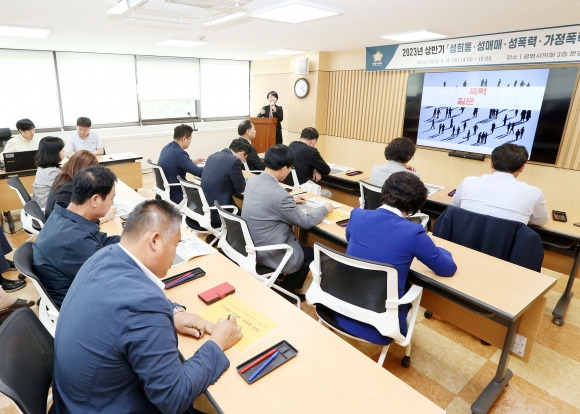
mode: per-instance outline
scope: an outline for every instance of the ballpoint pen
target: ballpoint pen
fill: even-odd
[[[275,360],[279,353],[279,351],[276,351],[271,357],[252,374],[248,381],[251,382],[270,364],[273,360]]]

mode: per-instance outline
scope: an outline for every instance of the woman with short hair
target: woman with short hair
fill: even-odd
[[[33,200],[36,201],[41,208],[45,208],[49,192],[56,178],[60,172],[60,164],[64,157],[64,143],[61,138],[50,136],[40,139],[39,147],[35,157],[35,164],[37,168],[35,179],[33,185]]]

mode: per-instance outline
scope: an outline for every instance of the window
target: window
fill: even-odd
[[[89,117],[94,124],[110,124],[132,122],[138,122],[138,114],[134,56],[124,55],[56,52],[56,55],[61,94],[63,116],[65,125],[76,125],[76,119],[81,116]]]
[[[188,112],[196,118],[196,101],[200,98],[199,59],[194,58],[156,57],[145,57],[137,56],[137,79],[141,116],[142,120],[186,117]]]
[[[201,118],[209,118],[247,116],[249,115],[249,61],[241,61],[201,59],[200,74],[202,80],[201,85]]]
[[[53,52],[40,51],[0,50],[0,127],[15,129],[15,124],[19,119],[28,118],[32,120],[37,128],[55,128],[61,125]]]

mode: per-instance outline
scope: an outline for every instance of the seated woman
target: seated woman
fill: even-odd
[[[33,186],[33,200],[37,202],[40,207],[44,209],[46,204],[47,198],[51,188],[56,178],[60,172],[60,163],[64,157],[64,143],[62,139],[57,137],[47,136],[40,140],[38,151],[35,156],[35,163],[37,170]]]
[[[346,253],[352,256],[391,265],[398,270],[398,295],[400,299],[408,291],[407,279],[410,266],[415,256],[439,276],[452,276],[457,269],[450,252],[435,245],[422,226],[405,219],[409,215],[414,214],[425,202],[428,192],[425,186],[416,175],[405,172],[398,172],[391,175],[385,182],[382,188],[382,206],[374,210],[365,210],[357,208],[352,211],[346,233],[348,244]],[[335,313],[336,322],[345,331],[373,343],[386,345],[391,342],[391,338],[384,337],[372,326]],[[400,331],[404,336],[407,332],[406,316],[410,308],[409,305],[399,306]]]
[[[416,150],[415,144],[411,139],[400,137],[392,140],[385,149],[384,154],[387,160],[386,164],[374,166],[371,172],[370,183],[381,188],[386,180],[392,173],[403,171],[409,171],[418,176],[414,167],[407,164],[412,158]]]

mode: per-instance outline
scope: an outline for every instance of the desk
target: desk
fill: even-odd
[[[168,276],[199,266],[206,272],[206,276],[166,291],[168,298],[187,307],[189,312],[198,312],[206,307],[197,297],[198,293],[226,281],[236,288],[235,297],[276,323],[278,327],[264,339],[242,354],[232,348],[226,351],[231,365],[216,383],[208,388],[206,395],[220,412],[289,413],[304,411],[306,406],[310,412],[351,412],[382,413],[386,411],[401,413],[445,413],[443,410],[327,329],[220,254],[215,254],[199,257],[170,269]],[[282,340],[286,340],[299,350],[298,356],[253,385],[248,385],[236,371],[235,367],[262,350]],[[179,350],[185,358],[191,357],[202,344],[209,339],[209,334],[200,340],[179,333]],[[120,200],[141,197],[122,182],[118,182],[116,191]],[[112,234],[118,234],[122,231],[121,220],[117,217],[102,226],[102,230]]]
[[[131,153],[122,153],[99,156],[97,157],[101,165],[107,166],[116,174],[118,178],[128,184],[131,188],[136,189],[143,187],[142,180],[141,163],[137,161],[143,158],[141,156]],[[21,209],[22,205],[15,191],[9,188],[5,179],[12,175],[18,175],[29,193],[34,192],[32,187],[35,178],[36,170],[29,170],[6,173],[4,170],[0,170],[0,211],[8,211]]]
[[[410,281],[424,288],[421,304],[446,320],[474,335],[502,349],[500,361],[494,378],[474,403],[472,407],[473,412],[480,413],[487,412],[509,381],[513,374],[507,367],[511,346],[517,333],[528,339],[522,356],[515,355],[525,361],[529,359],[535,340],[546,301],[545,294],[556,282],[553,278],[444,240],[434,237],[435,244],[451,251],[458,268],[456,275],[449,278],[439,277],[417,260],[413,262],[409,276]],[[346,246],[345,229],[333,224],[322,223],[310,232],[344,250]]]
[[[333,200],[354,207],[356,207],[360,205],[359,201],[360,193],[359,181],[369,181],[370,177],[370,172],[363,170],[362,174],[351,176],[346,175],[346,172],[341,172],[324,176],[319,183],[322,187],[328,189],[333,192]]]
[[[558,209],[563,209],[567,212],[568,222],[558,222],[551,219],[545,226],[538,226],[530,225],[530,227],[540,235],[545,247],[545,257],[542,266],[564,273],[569,270],[561,264],[563,258],[562,254],[571,253],[573,258],[566,287],[553,311],[553,323],[559,326],[563,324],[567,308],[573,296],[572,288],[575,279],[578,275],[580,264],[580,228],[572,224],[580,221],[580,211],[574,206],[558,206]],[[447,194],[453,189],[445,188],[430,196],[421,211],[433,217],[438,217],[447,207],[451,201],[451,197]],[[550,205],[547,211],[551,211]]]
[[[314,412],[415,413],[443,413],[443,410],[327,329],[221,255],[214,254],[197,258],[170,270],[171,275],[198,265],[208,273],[202,278],[167,291],[167,296],[173,301],[185,305],[190,312],[198,312],[206,306],[197,298],[197,294],[227,280],[236,288],[235,297],[277,323],[278,328],[242,355],[233,348],[225,352],[232,365],[216,383],[208,388],[208,397],[222,412],[229,413],[243,412],[262,413],[294,413],[304,411]],[[284,339],[298,349],[299,355],[254,384],[248,385],[234,368],[258,352]],[[185,358],[190,358],[209,336],[199,340],[179,334],[179,350]]]

